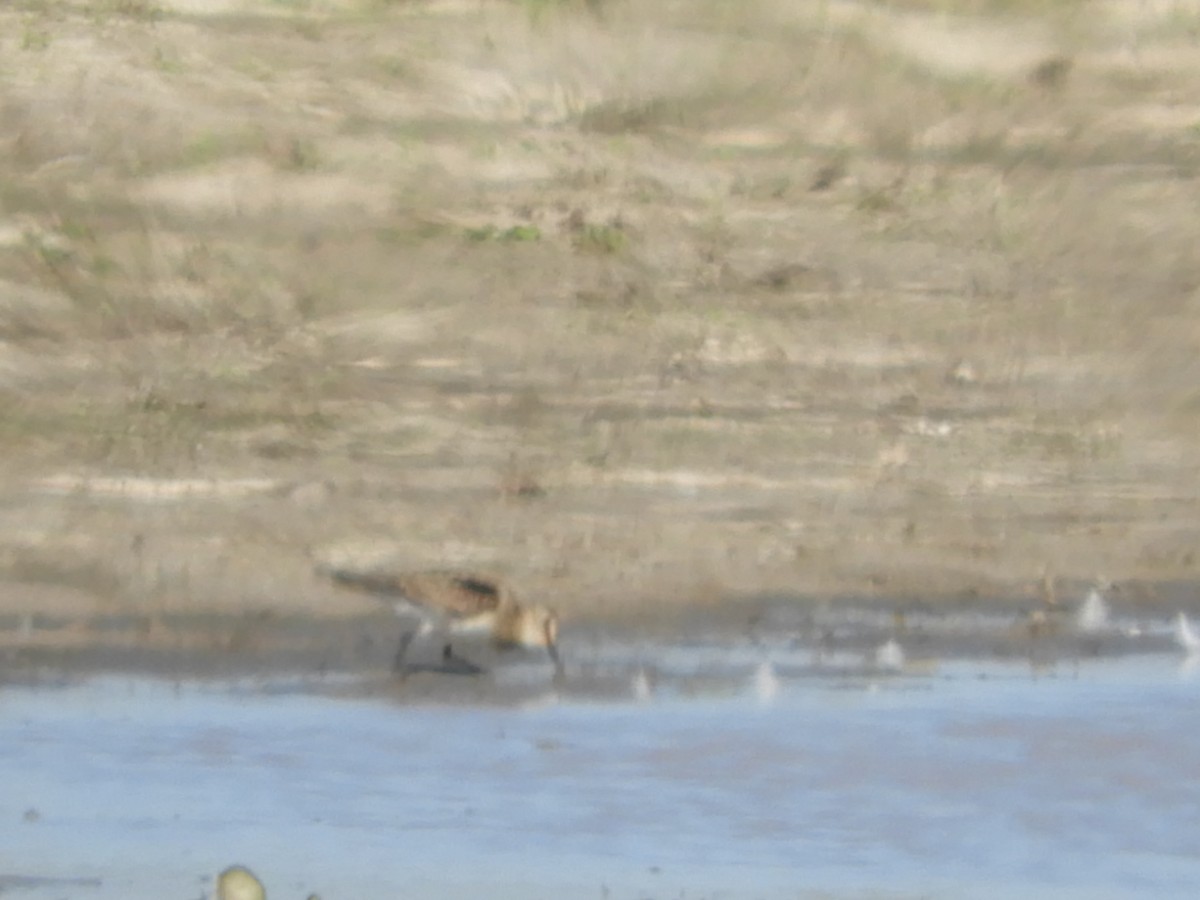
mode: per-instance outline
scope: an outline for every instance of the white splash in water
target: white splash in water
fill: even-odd
[[[1079,631],[1086,633],[1096,633],[1109,629],[1109,612],[1108,605],[1099,591],[1093,588],[1081,603],[1076,613],[1076,625]]]
[[[1185,613],[1180,611],[1176,620],[1174,632],[1176,641],[1189,657],[1200,655],[1200,636],[1195,631]]]
[[[781,684],[772,662],[764,660],[756,669],[753,682],[753,690],[758,703],[763,706],[772,704],[780,692]]]
[[[882,670],[897,672],[903,669],[906,660],[904,651],[899,642],[892,638],[875,649],[875,666]]]

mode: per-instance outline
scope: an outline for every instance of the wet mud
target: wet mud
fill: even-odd
[[[630,678],[639,675],[687,693],[707,680],[741,676],[766,661],[795,678],[821,679],[881,671],[934,672],[943,661],[1014,662],[1042,672],[1087,661],[1180,651],[1173,616],[1190,602],[1192,585],[1157,586],[1151,603],[1132,587],[1111,590],[1098,620],[1085,620],[1083,600],[1070,605],[992,598],[966,598],[958,605],[868,601],[843,598],[822,600],[770,594],[697,607],[651,619],[565,620],[560,642],[566,670],[558,688],[584,696],[626,691]],[[268,613],[96,618],[87,624],[49,617],[8,617],[0,621],[0,685],[52,685],[108,673],[190,680],[241,678],[307,680],[343,695],[392,696],[400,700],[503,702],[514,698],[513,685],[550,685],[553,671],[542,650],[497,650],[481,639],[459,638],[449,659],[440,646],[414,644],[409,677],[398,679],[390,668],[402,628],[392,615],[382,611],[373,615],[337,619]],[[895,646],[901,658],[889,658],[888,644]]]

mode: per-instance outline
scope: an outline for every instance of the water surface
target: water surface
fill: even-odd
[[[15,898],[196,898],[211,890],[211,874],[236,861],[256,869],[274,900],[319,892],[325,900],[638,898],[957,897],[1192,897],[1200,880],[1200,723],[1198,684],[1168,655],[1091,662],[1047,676],[1016,665],[955,664],[921,676],[782,677],[771,691],[750,671],[733,673],[721,690],[596,701],[538,687],[520,706],[406,704],[390,699],[344,699],[253,684],[183,684],[110,677],[54,689],[7,686],[0,692],[0,878]],[[36,879],[95,879],[99,882],[40,882]]]

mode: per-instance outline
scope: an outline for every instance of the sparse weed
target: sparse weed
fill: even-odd
[[[412,245],[450,235],[455,233],[454,227],[446,223],[426,218],[418,218],[398,224],[384,225],[377,229],[376,234],[379,240],[385,243],[396,245]],[[469,239],[473,239],[469,228],[465,236]]]
[[[155,68],[162,72],[170,74],[179,74],[186,70],[179,57],[166,51],[161,46],[154,49],[153,60]]]
[[[895,212],[900,208],[894,187],[888,186],[886,187],[866,187],[861,190],[855,204],[856,209],[861,212],[874,214],[891,212]]]
[[[228,136],[219,132],[205,131],[184,146],[181,162],[185,167],[195,167],[207,165],[226,157],[229,153]]]
[[[377,71],[383,76],[392,81],[405,84],[415,84],[422,75],[422,69],[411,59],[398,55],[380,56],[376,61]]]
[[[538,241],[542,238],[541,230],[533,224],[516,225],[504,228],[489,224],[483,226],[465,229],[464,235],[469,241],[478,242],[494,241],[508,243],[522,243]]]
[[[606,0],[516,0],[532,21],[537,22],[549,15],[562,12],[566,13],[582,10],[599,17],[603,12]]]
[[[325,22],[315,18],[300,17],[293,20],[291,24],[293,30],[297,35],[310,42],[320,42],[325,36]],[[307,4],[304,9],[308,8]]]
[[[20,48],[26,51],[45,51],[51,44],[51,35],[49,30],[40,24],[27,23],[22,32]]]
[[[608,225],[585,223],[575,232],[573,240],[574,246],[581,251],[607,255],[618,254],[626,248],[628,240],[625,231],[618,225]]]
[[[684,115],[681,105],[666,98],[659,97],[645,100],[616,100],[603,102],[586,109],[580,117],[579,126],[582,131],[600,134],[618,134],[647,132],[654,129],[684,123]]]
[[[284,170],[296,172],[310,171],[318,168],[320,164],[320,155],[315,142],[308,139],[295,137],[284,142],[282,147],[277,149],[274,155],[276,161]]]
[[[500,240],[510,242],[529,242],[541,240],[541,231],[536,225],[516,225],[505,230],[500,236]]]
[[[96,0],[89,8],[92,16],[97,19],[101,19],[112,16],[131,19],[139,21],[153,23],[162,19],[165,14],[163,6],[156,0]]]
[[[1058,427],[1048,426],[1044,428],[1029,428],[1011,433],[1008,445],[1013,452],[1049,459],[1094,461],[1113,456],[1120,449],[1120,436],[1117,432],[1084,428],[1069,430]]]
[[[1049,14],[1058,15],[1080,10],[1087,6],[1086,0],[1065,0],[1061,2],[1049,3],[1044,0],[889,0],[887,5],[916,11],[963,16],[975,15],[1036,16]]]

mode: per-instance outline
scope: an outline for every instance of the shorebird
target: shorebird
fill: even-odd
[[[1180,611],[1177,616],[1174,631],[1175,640],[1190,658],[1200,655],[1200,636],[1196,632],[1185,613]]]
[[[1086,634],[1094,634],[1106,631],[1110,628],[1110,621],[1108,605],[1099,589],[1093,588],[1089,592],[1078,608],[1075,615],[1075,623],[1078,630]]]
[[[442,657],[447,661],[453,658],[452,642],[455,635],[484,634],[498,650],[521,647],[544,648],[554,664],[556,678],[562,677],[563,667],[557,648],[558,618],[555,612],[543,606],[521,604],[509,587],[495,580],[477,575],[440,571],[392,574],[332,569],[325,572],[335,583],[371,593],[391,605],[396,614],[405,624],[393,663],[393,671],[400,675],[407,674],[406,655],[414,638],[435,635],[443,644]]]
[[[631,683],[632,691],[635,700],[640,703],[648,703],[654,699],[655,679],[652,673],[647,671],[646,667],[640,667],[634,676]]]
[[[756,699],[759,705],[764,707],[772,705],[780,692],[781,684],[774,666],[769,660],[763,660],[755,670],[753,681],[753,688]]]
[[[876,648],[874,652],[874,664],[877,669],[888,672],[899,672],[904,669],[906,660],[904,650],[898,641],[893,637]]]

